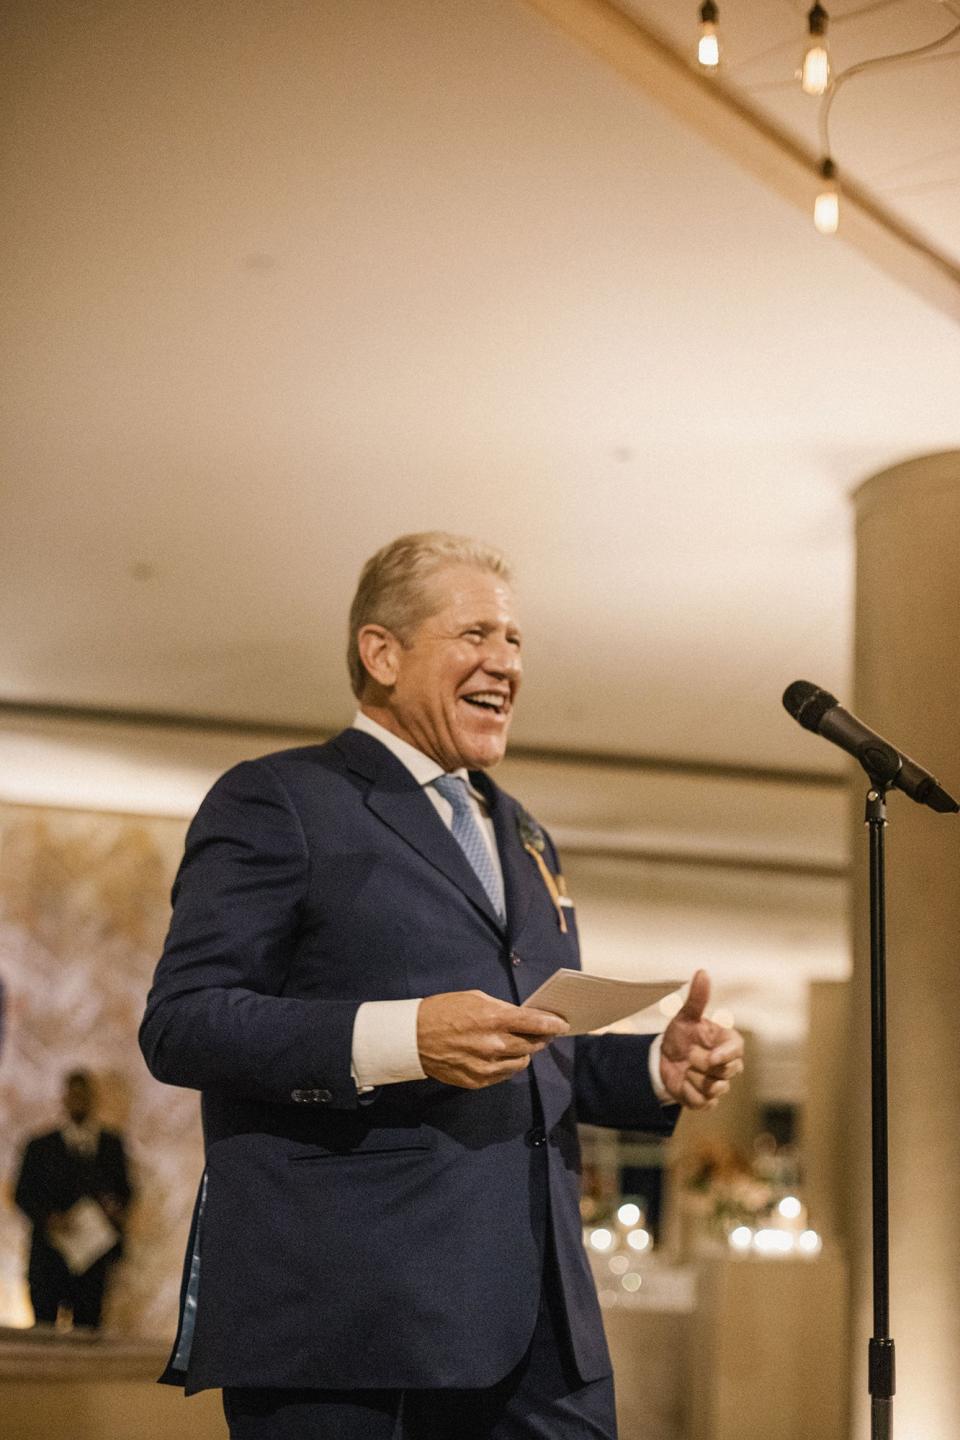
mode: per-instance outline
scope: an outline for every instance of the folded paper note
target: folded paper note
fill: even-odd
[[[66,1224],[61,1232],[50,1237],[50,1241],[62,1256],[71,1272],[76,1275],[82,1275],[98,1260],[117,1244],[119,1233],[109,1220],[99,1203],[90,1197],[83,1197],[66,1212]]]
[[[638,982],[612,978],[561,968],[523,1002],[524,1006],[544,1010],[559,1015],[569,1023],[571,1035],[585,1034],[648,1008],[682,987],[687,982],[672,979],[655,982]]]

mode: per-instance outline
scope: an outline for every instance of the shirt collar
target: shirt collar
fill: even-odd
[[[448,773],[433,759],[368,716],[362,710],[358,710],[351,723],[353,728],[371,736],[384,745],[408,770],[423,788],[444,774],[449,773],[464,780],[473,792],[467,770],[463,767]]]

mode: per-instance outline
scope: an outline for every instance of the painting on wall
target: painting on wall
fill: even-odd
[[[29,1226],[13,1205],[13,1187],[25,1139],[63,1123],[60,1101],[63,1076],[77,1067],[91,1071],[97,1084],[100,1122],[123,1133],[137,1194],[128,1221],[126,1256],[115,1273],[104,1317],[105,1330],[143,1338],[169,1337],[175,1328],[181,1260],[203,1159],[196,1095],[160,1085],[148,1074],[137,1044],[137,1027],[169,918],[169,891],[182,850],[185,820],[5,805],[0,805],[0,980],[3,992],[3,1030],[0,1054],[0,1173],[4,1187],[0,1215],[0,1325],[25,1326],[33,1321],[24,1277]]]

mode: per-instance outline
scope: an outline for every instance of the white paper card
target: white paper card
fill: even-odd
[[[585,1034],[648,1008],[682,987],[687,982],[672,979],[655,982],[636,982],[560,968],[524,1002],[524,1006],[541,1009],[559,1015],[569,1023],[571,1035]]]
[[[109,1220],[99,1203],[90,1197],[84,1197],[66,1212],[66,1229],[50,1237],[50,1242],[60,1253],[73,1274],[82,1275],[98,1260],[116,1245],[120,1234]]]

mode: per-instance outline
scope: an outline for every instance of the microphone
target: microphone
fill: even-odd
[[[942,788],[937,780],[914,761],[867,727],[863,722],[840,706],[836,697],[807,681],[797,680],[787,687],[783,696],[783,704],[788,713],[804,727],[837,745],[855,758],[878,785],[897,787],[917,803],[923,804],[940,813],[960,812],[960,804]]]

